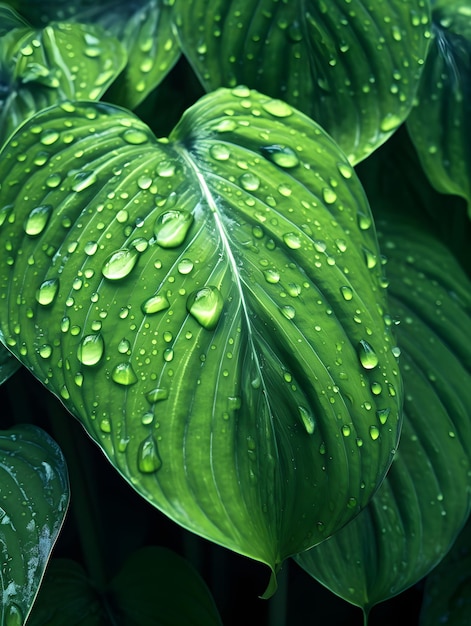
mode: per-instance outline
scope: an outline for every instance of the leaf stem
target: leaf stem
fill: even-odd
[[[287,559],[283,564],[283,565],[277,576],[278,587],[276,592],[269,601],[268,612],[268,622],[269,626],[285,626],[287,623],[287,609],[288,587],[288,576],[289,560]]]

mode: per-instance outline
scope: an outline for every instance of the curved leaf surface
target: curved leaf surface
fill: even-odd
[[[4,346],[0,344],[0,384],[2,384],[20,368],[21,364]]]
[[[401,320],[397,334],[402,353],[400,360],[405,392],[404,421],[398,452],[385,480],[371,502],[356,519],[324,543],[296,557],[297,562],[313,576],[343,598],[367,610],[375,604],[399,593],[426,575],[445,555],[468,516],[471,499],[470,463],[471,453],[471,428],[469,417],[471,410],[471,342],[469,336],[471,304],[471,285],[450,252],[432,236],[421,232],[421,228],[406,222],[401,224],[396,217],[378,223],[383,247],[389,257],[390,303],[392,314]]]
[[[83,99],[99,99],[121,70],[126,60],[125,52],[119,41],[106,33],[101,27],[81,24],[53,23],[39,31],[28,28],[16,28],[0,38],[0,74],[3,85],[0,94],[0,144],[25,120],[41,109],[55,104],[59,101],[72,98]]]
[[[28,622],[28,626],[83,626],[98,626],[109,622],[109,615],[114,623],[130,626],[176,626],[180,624],[190,624],[194,626],[221,626],[222,623],[213,599],[205,583],[193,567],[184,559],[169,549],[151,546],[139,550],[131,554],[105,591],[106,601],[91,584],[81,566],[75,562],[65,559],[54,559],[50,562],[39,594]]]
[[[21,28],[28,27],[28,24],[13,8],[2,2],[0,5],[0,38],[6,34],[10,31],[16,28]]]
[[[418,101],[407,121],[407,126],[425,171],[432,185],[440,192],[459,195],[466,199],[468,206],[468,213],[471,217],[471,120],[471,9],[467,0],[441,0],[433,3],[433,41],[427,58],[418,93]]]
[[[349,520],[365,504],[385,474],[398,438],[401,389],[386,312],[377,244],[366,197],[350,165],[331,138],[311,120],[282,102],[242,87],[210,93],[187,111],[168,139],[156,140],[146,125],[122,109],[97,103],[65,104],[40,113],[19,131],[1,154],[1,207],[6,217],[1,228],[1,328],[7,344],[82,422],[116,467],[143,496],[180,524],[214,541],[274,566],[288,555],[315,544]],[[47,149],[48,163],[37,166],[36,155]],[[385,411],[391,414],[385,425],[378,419]],[[19,166],[18,151],[29,158]],[[72,130],[74,142],[63,142]]]
[[[0,624],[23,624],[32,606],[50,554],[59,532],[68,506],[69,492],[67,472],[64,459],[56,443],[41,429],[28,425],[22,425],[7,431],[0,431],[0,546],[2,565],[0,584],[2,599],[0,606]]]
[[[451,626],[467,626],[471,612],[471,524],[469,520],[465,527],[450,551],[440,564],[427,578],[424,593],[424,599],[419,622],[420,626],[440,626],[444,624]]]
[[[362,160],[384,141],[406,118],[412,106],[430,37],[428,4],[421,0],[376,2],[333,0],[292,0],[288,2],[260,1],[249,6],[244,0],[217,0],[213,2],[176,0],[175,7],[177,27],[183,52],[195,69],[207,90],[242,83],[289,102],[313,118],[333,136],[354,164]]]

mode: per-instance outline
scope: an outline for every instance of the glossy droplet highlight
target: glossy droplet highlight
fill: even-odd
[[[158,451],[157,443],[153,437],[149,436],[139,445],[137,463],[139,471],[145,474],[153,473],[159,470],[162,464]]]
[[[51,205],[40,205],[32,210],[28,216],[24,224],[24,230],[29,236],[34,237],[42,233],[46,226],[50,218],[53,209]]]
[[[370,344],[364,340],[360,340],[358,347],[358,354],[360,362],[363,367],[368,370],[374,369],[378,364],[379,361],[377,356]]]
[[[275,117],[282,118],[292,115],[293,111],[291,107],[288,104],[281,100],[276,99],[272,99],[262,104],[262,108],[270,114]]]
[[[168,299],[164,295],[155,294],[149,298],[141,305],[141,309],[144,314],[151,315],[160,312],[169,308],[170,306]]]
[[[92,334],[84,337],[80,343],[77,350],[77,358],[83,365],[90,366],[96,365],[102,359],[104,352],[104,342],[101,334]]]
[[[339,288],[343,297],[345,301],[351,301],[353,298],[353,291],[351,287],[347,286],[343,286]]]
[[[113,381],[118,384],[124,386],[129,386],[136,383],[138,379],[130,363],[126,362],[124,363],[120,363],[116,365],[112,372],[111,376]]]
[[[218,288],[214,286],[206,286],[190,294],[187,300],[187,310],[204,328],[211,330],[215,328],[220,318],[223,307],[223,298]]]
[[[125,249],[118,250],[112,253],[102,267],[102,275],[109,280],[120,280],[126,278],[134,268],[137,262],[139,255],[137,248],[123,248]]]
[[[380,432],[377,426],[373,425],[369,427],[369,434],[372,440],[374,441],[378,439],[380,435]]]
[[[157,244],[164,248],[172,248],[177,247],[183,243],[193,222],[193,216],[190,212],[182,210],[169,210],[161,214],[157,219],[154,226],[154,233]]]
[[[295,249],[299,249],[301,246],[301,240],[298,234],[293,232],[290,232],[283,235],[283,240],[287,247],[294,250]]]
[[[263,156],[280,167],[287,169],[293,168],[299,165],[299,160],[296,152],[291,147],[276,145],[262,147],[261,150]]]
[[[240,176],[239,180],[241,185],[245,190],[250,191],[255,191],[259,188],[260,184],[260,179],[254,174],[250,172],[246,172]]]
[[[146,395],[146,398],[150,404],[152,404],[168,399],[168,390],[165,388],[159,388],[161,387],[150,390]]]
[[[37,302],[43,306],[47,306],[51,304],[54,300],[58,292],[59,286],[59,279],[53,278],[45,281],[41,284],[39,288],[36,292],[36,298]]]
[[[310,412],[306,407],[302,406],[298,406],[298,414],[301,422],[305,429],[308,435],[312,435],[315,430],[315,422],[314,418]]]

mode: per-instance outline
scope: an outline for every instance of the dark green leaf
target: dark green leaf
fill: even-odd
[[[0,346],[0,384],[4,384],[3,383],[18,370],[21,365],[20,361],[13,356],[10,351],[5,348],[1,343]]]
[[[388,274],[390,278],[391,312],[400,322],[397,333],[402,352],[401,361],[405,390],[404,423],[399,448],[387,477],[369,505],[356,519],[327,541],[295,559],[314,577],[345,599],[366,609],[402,591],[426,575],[445,555],[468,516],[470,503],[471,413],[471,341],[469,335],[471,303],[471,284],[447,249],[435,238],[425,233],[413,223],[401,222],[396,217],[378,224],[383,248],[389,257]]]
[[[288,102],[311,116],[333,136],[354,164],[365,158],[392,133],[407,116],[412,106],[430,37],[428,4],[420,0],[389,0],[373,3],[362,0],[291,0],[287,2],[264,0],[248,5],[245,0],[192,0],[175,0],[176,19],[182,48],[207,90],[242,83]]]
[[[0,579],[2,598],[0,605],[0,624],[20,626],[28,615],[43,575],[48,559],[61,527],[68,506],[69,494],[67,472],[64,459],[57,445],[45,432],[34,426],[22,425],[7,431],[0,431],[0,547],[2,567]]]
[[[471,612],[471,521],[468,522],[449,553],[440,564],[427,578],[424,593],[424,600],[420,618],[420,626],[441,626],[445,624],[449,626],[468,626]]]
[[[13,9],[5,3],[0,3],[0,37],[4,36],[8,32],[16,28],[20,28],[27,27],[28,23]]]
[[[422,163],[431,183],[438,191],[462,196],[468,202],[468,213],[471,217],[471,67],[471,8],[468,0],[437,0],[433,5],[433,42],[428,55],[418,94],[418,102],[407,121],[407,126]]]
[[[111,623],[129,626],[177,626],[189,624],[193,626],[221,626],[222,623],[212,597],[203,580],[187,561],[170,550],[158,547],[146,547],[130,555],[103,595],[99,594],[91,585],[83,569],[75,562],[63,559],[52,560],[48,568],[38,597],[27,626],[100,626]]]
[[[25,120],[39,110],[65,99],[98,99],[120,72],[126,60],[125,51],[118,40],[106,34],[102,27],[78,24],[54,23],[39,31],[28,28],[15,29],[0,38],[0,74],[3,85],[0,91],[0,143]]]
[[[111,460],[137,491],[178,523],[218,543],[274,566],[291,554],[315,544],[349,520],[366,503],[385,474],[397,442],[401,385],[388,322],[377,243],[366,198],[353,170],[334,142],[313,121],[283,103],[242,87],[209,94],[188,110],[168,140],[156,140],[147,127],[132,115],[110,105],[69,103],[43,111],[21,129],[1,153],[1,210],[8,216],[0,230],[1,326],[7,344],[83,423]],[[37,166],[36,157],[46,149],[48,162]],[[386,425],[379,421],[384,411],[391,413]],[[18,163],[18,153],[27,155],[26,162]],[[73,142],[63,142],[72,131]]]

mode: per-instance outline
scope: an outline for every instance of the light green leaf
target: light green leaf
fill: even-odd
[[[22,364],[0,343],[0,384],[2,384],[16,372]]]
[[[7,431],[0,431],[0,547],[2,566],[0,581],[2,600],[0,604],[0,624],[17,626],[23,624],[32,606],[50,554],[59,532],[68,506],[69,492],[67,473],[64,459],[56,443],[42,429],[29,425],[22,425]]]
[[[381,2],[330,0],[291,0],[287,2],[260,1],[249,6],[245,0],[216,0],[209,3],[205,0],[175,0],[176,21],[182,48],[207,90],[243,83],[286,101],[312,117],[333,136],[354,164],[362,160],[389,137],[407,116],[412,106],[429,40],[429,6],[421,0],[388,0]]]
[[[425,171],[432,185],[440,192],[459,195],[466,199],[468,206],[468,213],[471,218],[471,92],[470,88],[471,66],[471,9],[468,0],[439,0],[433,3],[433,40],[421,80],[417,103],[407,121],[407,126]]]
[[[424,593],[424,599],[420,617],[420,626],[440,626],[444,624],[448,626],[468,626],[471,612],[471,522],[469,519],[465,527],[450,551],[440,564],[427,578]]]
[[[126,57],[125,52],[119,41],[109,35],[100,27],[80,24],[54,23],[39,31],[28,28],[16,28],[0,38],[0,74],[6,88],[0,92],[0,144],[25,120],[38,111],[65,99],[99,99],[124,66]]]
[[[176,626],[180,624],[190,624],[194,626],[221,626],[222,623],[213,599],[204,582],[194,568],[184,559],[169,549],[151,546],[132,553],[101,596],[92,586],[81,566],[73,561],[62,559],[52,560],[49,565],[39,594],[27,626],[98,626],[109,623],[110,617],[113,623],[129,626]]]
[[[285,557],[317,543],[345,523],[368,502],[391,461],[400,423],[401,387],[389,326],[376,238],[367,201],[351,166],[331,138],[308,118],[285,104],[243,87],[211,93],[187,111],[168,139],[156,140],[148,128],[133,115],[111,105],[67,103],[40,113],[20,130],[0,155],[0,212],[7,216],[0,230],[1,282],[0,321],[6,343],[79,419],[112,462],[140,494],[185,527],[216,542],[276,567]],[[35,159],[46,150],[48,161],[38,166]],[[385,425],[379,421],[385,410],[391,416]],[[18,164],[17,153],[28,155],[26,161]],[[73,132],[73,142],[63,142]]]
[[[471,303],[471,284],[449,251],[434,237],[425,233],[417,225],[399,220],[395,217],[378,223],[383,248],[389,259],[387,267],[390,280],[391,312],[400,322],[397,333],[402,355],[400,361],[405,390],[404,424],[397,454],[385,480],[371,502],[353,522],[322,544],[295,558],[297,562],[313,576],[340,596],[368,611],[373,605],[399,593],[425,576],[445,555],[468,516],[470,504],[471,412],[471,341],[469,335]]]

